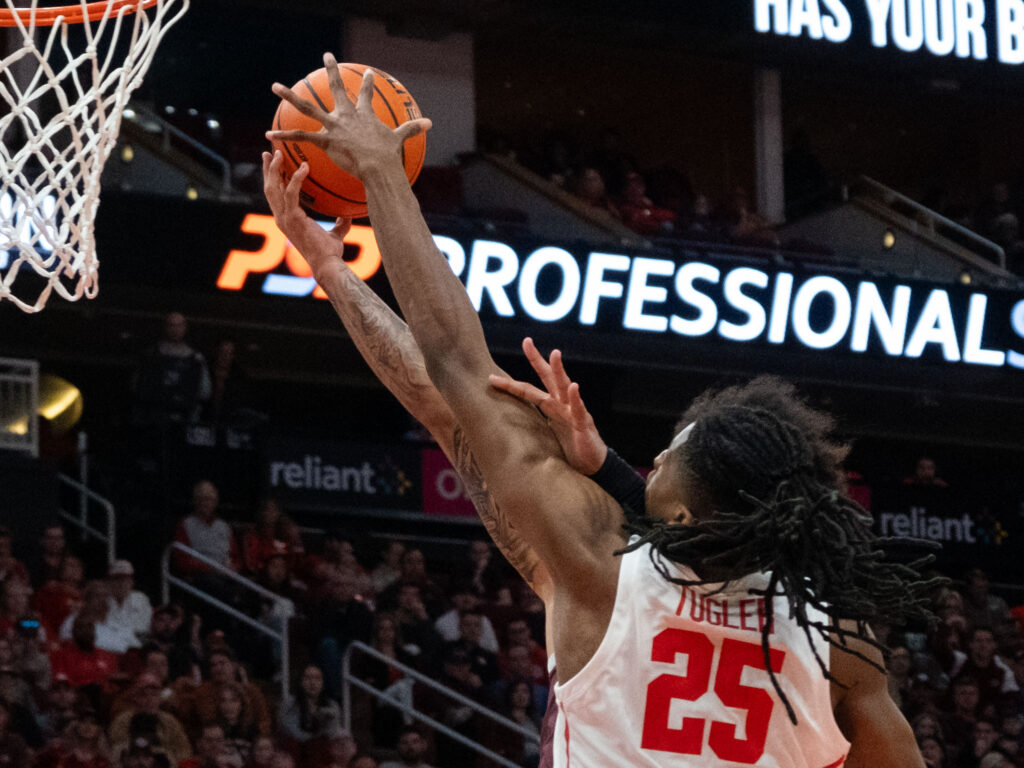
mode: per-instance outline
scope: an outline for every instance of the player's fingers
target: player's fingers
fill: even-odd
[[[394,129],[394,134],[403,142],[410,138],[430,130],[432,126],[432,121],[428,118],[419,118],[406,122]]]
[[[570,412],[574,426],[580,427],[586,426],[587,422],[588,412],[581,397],[578,383],[572,382],[568,389],[568,397]]]
[[[491,374],[489,380],[491,386],[532,404],[539,405],[549,399],[549,395],[530,384],[508,377]]]
[[[539,351],[530,337],[526,337],[523,342],[522,346],[526,357],[548,391],[553,394],[555,393],[555,382],[549,365],[547,361]]]
[[[372,99],[374,91],[374,70],[368,66],[364,72],[356,104],[356,110],[361,111],[372,110]]]
[[[354,106],[349,98],[341,76],[338,64],[334,55],[328,52],[323,55],[323,59],[328,79],[330,90],[334,98],[334,111],[338,113],[350,112],[354,110]]]
[[[334,226],[331,231],[331,235],[343,240],[349,231],[352,223],[352,219],[348,217],[338,217],[335,222]]]
[[[279,152],[264,152],[262,156],[264,188],[264,194],[273,209],[280,204],[283,192],[283,185],[280,172],[281,157]]]
[[[295,205],[298,203],[299,193],[302,183],[309,173],[309,165],[304,161],[295,172],[289,181],[285,190],[285,200],[290,205]]]
[[[279,97],[288,102],[304,115],[321,122],[326,113],[311,102],[302,98],[291,89],[280,83],[274,83],[271,90]]]
[[[266,132],[266,137],[272,141],[277,141],[288,142],[292,141],[307,142],[322,149],[327,147],[329,140],[326,133],[322,132],[312,132],[294,129],[292,130],[275,130]]]
[[[571,381],[565,371],[561,351],[556,349],[552,351],[550,358],[550,362],[555,389],[553,392],[561,402],[565,402],[568,397],[568,389]]]

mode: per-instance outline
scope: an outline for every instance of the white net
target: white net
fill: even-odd
[[[98,264],[94,236],[102,170],[116,141],[123,111],[133,90],[140,85],[164,33],[187,11],[189,0],[84,0],[58,9],[39,0],[0,0],[0,34],[6,34],[7,45],[0,63],[0,301],[9,300],[28,313],[41,310],[53,291],[69,301],[97,295]]]

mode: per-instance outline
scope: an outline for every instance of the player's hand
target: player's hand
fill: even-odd
[[[324,127],[318,132],[295,130],[266,132],[270,140],[308,142],[321,149],[342,169],[361,179],[368,171],[394,163],[400,164],[402,145],[406,139],[429,130],[432,121],[425,118],[410,120],[393,129],[388,128],[376,115],[372,106],[374,87],[374,73],[371,67],[365,70],[357,99],[354,105],[348,97],[335,57],[327,52],[323,58],[335,107],[329,112],[300,97],[289,88],[277,82],[271,87],[274,93],[294,106],[300,113],[317,121]]]
[[[278,151],[272,154],[264,151],[262,158],[264,185],[264,192],[278,226],[307,262],[316,278],[321,281],[325,271],[343,267],[343,241],[351,225],[351,218],[338,218],[332,230],[326,231],[304,211],[299,202],[299,192],[309,170],[306,163],[301,164],[286,185],[283,179],[281,170],[282,154]]]
[[[523,350],[547,391],[542,390],[528,383],[503,376],[493,375],[489,377],[492,386],[538,407],[548,420],[570,465],[582,474],[591,475],[600,469],[607,455],[607,446],[597,431],[593,419],[583,403],[577,383],[571,381],[565,370],[560,350],[553,350],[549,361],[543,357],[529,337],[523,340]]]

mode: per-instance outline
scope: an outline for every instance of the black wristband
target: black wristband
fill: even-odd
[[[624,509],[628,520],[632,521],[645,516],[645,479],[610,447],[600,469],[589,477],[617,501]]]

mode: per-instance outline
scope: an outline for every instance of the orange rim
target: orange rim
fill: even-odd
[[[101,19],[110,10],[111,15],[117,15],[124,8],[129,14],[154,5],[160,0],[101,0],[84,4],[68,5],[46,8],[0,9],[0,27],[17,27],[20,20],[22,26],[29,26],[34,15],[36,27],[53,26],[61,16],[68,25]]]

